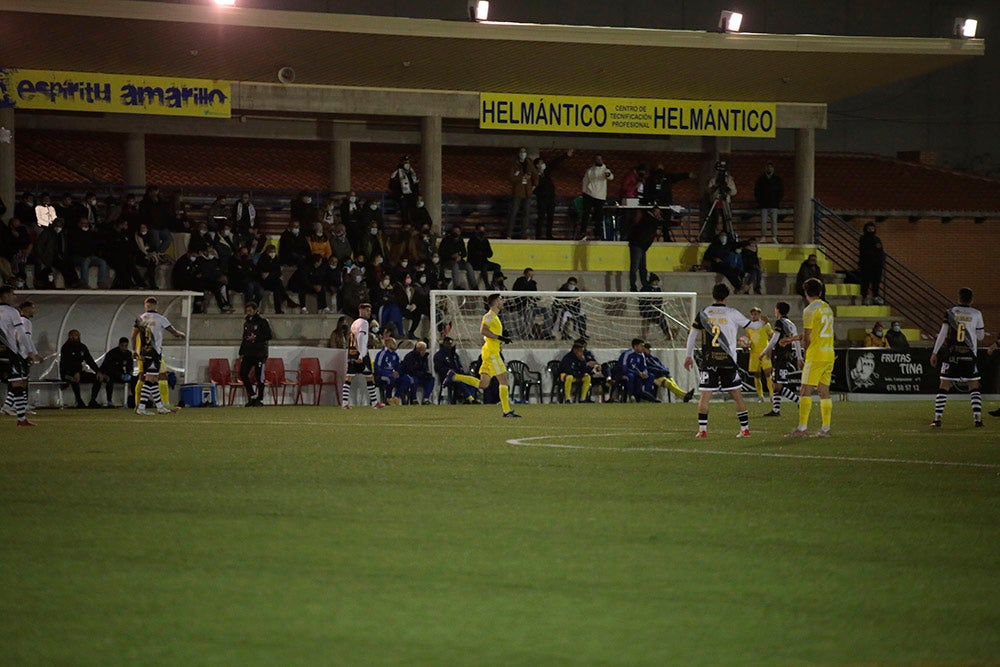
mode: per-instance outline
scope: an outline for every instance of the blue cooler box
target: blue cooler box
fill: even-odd
[[[186,384],[180,386],[179,395],[179,404],[183,407],[212,407],[216,406],[215,385],[209,384]]]

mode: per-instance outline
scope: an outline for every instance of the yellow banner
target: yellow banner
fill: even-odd
[[[480,93],[480,128],[502,130],[564,132],[745,137],[775,137],[776,104],[771,103],[720,101],[638,99],[492,93]]]
[[[23,109],[145,114],[229,118],[231,114],[231,94],[229,82],[223,81],[149,76],[0,68],[0,107]]]

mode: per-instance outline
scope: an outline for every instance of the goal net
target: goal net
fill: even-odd
[[[555,291],[521,292],[503,291],[504,305],[500,315],[505,334],[513,339],[512,345],[518,348],[545,350],[567,350],[567,341],[585,337],[590,348],[622,349],[628,347],[633,338],[642,338],[656,348],[684,348],[689,327],[696,314],[696,293],[692,292],[563,292]],[[458,349],[481,348],[480,324],[486,309],[487,291],[436,290],[431,292],[431,346],[436,351],[443,336],[450,336]]]

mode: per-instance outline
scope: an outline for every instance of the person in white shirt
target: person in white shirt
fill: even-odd
[[[929,426],[936,428],[941,428],[941,419],[947,400],[947,395],[953,383],[965,383],[968,388],[975,427],[982,427],[982,402],[980,388],[980,373],[977,363],[978,343],[985,338],[985,327],[982,312],[971,306],[973,299],[972,289],[962,288],[959,292],[958,304],[947,310],[930,357],[930,364],[937,368],[940,354],[940,385],[935,400],[934,419]]]
[[[143,381],[136,411],[140,415],[146,415],[147,404],[152,402],[158,414],[166,414],[176,411],[163,404],[160,382],[166,380],[166,369],[162,365],[162,350],[163,332],[167,331],[179,338],[184,338],[185,334],[175,329],[166,317],[156,311],[157,301],[156,297],[146,297],[144,304],[145,311],[136,318],[133,328],[131,340],[134,357],[140,360],[140,368]]]
[[[584,239],[586,238],[588,226],[593,219],[596,238],[602,238],[600,231],[601,222],[604,216],[604,207],[607,196],[607,183],[615,178],[612,171],[607,168],[601,155],[596,155],[594,165],[587,169],[582,180],[583,209],[581,216],[581,228]]]
[[[56,211],[51,202],[50,194],[44,192],[35,208],[35,216],[39,227],[48,227],[57,217]]]
[[[370,333],[378,333],[378,321],[371,321],[372,307],[370,303],[362,303],[359,307],[359,317],[352,323],[350,331],[350,340],[348,346],[348,361],[345,381],[342,387],[341,403],[342,409],[349,409],[351,386],[355,375],[360,374],[365,378],[371,407],[378,409],[383,408],[384,404],[379,401],[374,379],[372,363],[368,350]]]

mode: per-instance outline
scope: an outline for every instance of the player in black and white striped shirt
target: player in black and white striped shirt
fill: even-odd
[[[797,327],[787,316],[790,310],[790,305],[782,300],[775,305],[776,320],[773,326],[773,333],[767,346],[761,354],[761,358],[770,353],[772,360],[773,383],[772,410],[762,416],[767,417],[780,416],[782,398],[798,404],[800,395],[788,387],[791,375],[803,368],[803,356],[800,342],[796,339],[792,344],[780,345],[779,340],[797,337]]]
[[[8,379],[8,394],[17,417],[18,426],[35,426],[27,418],[27,388],[31,351],[31,345],[26,336],[20,312],[14,305],[16,297],[13,287],[5,285],[0,288],[0,343],[4,346],[10,369]]]
[[[941,427],[941,418],[947,402],[947,393],[954,382],[964,382],[968,386],[975,427],[982,427],[982,402],[980,390],[980,375],[977,364],[978,342],[985,337],[985,327],[981,312],[972,306],[973,294],[971,289],[963,288],[959,290],[959,304],[947,310],[930,358],[931,365],[937,367],[939,358],[937,353],[941,352],[940,380],[939,391],[935,399],[934,419],[930,425],[936,428]]]

